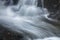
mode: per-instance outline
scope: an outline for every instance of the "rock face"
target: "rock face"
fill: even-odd
[[[44,7],[47,8],[50,13],[49,18],[56,19],[56,20],[60,20],[60,0],[45,0],[44,3]]]
[[[60,2],[59,2],[54,5],[56,6],[53,6],[53,9],[51,6],[52,10],[53,13],[50,13],[49,17],[60,21]]]
[[[50,11],[55,11],[53,10],[58,9],[56,8],[58,4],[59,6],[59,2],[60,0],[45,0],[44,2],[44,6]]]

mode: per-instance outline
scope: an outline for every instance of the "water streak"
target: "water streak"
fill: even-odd
[[[51,32],[51,30],[48,29],[49,31],[48,31],[42,28],[42,26],[48,28],[48,26],[46,27],[46,23],[43,22],[41,20],[39,20],[39,18],[35,16],[39,16],[40,17],[40,14],[42,14],[43,13],[42,8],[37,7],[37,0],[20,0],[18,4],[18,11],[15,12],[15,11],[11,10],[12,8],[10,8],[8,7],[6,11],[6,14],[3,12],[3,14],[1,14],[6,16],[2,16],[0,17],[0,23],[2,23],[2,25],[4,25],[4,27],[9,28],[11,30],[15,31],[20,33],[21,31],[20,30],[23,30],[25,32],[25,34],[34,38],[35,36],[34,35],[35,35],[40,38],[48,37],[48,36],[55,36],[56,35]],[[11,17],[11,16],[15,16],[15,17]],[[19,15],[19,16],[16,16],[16,15]],[[39,27],[38,27],[38,24],[39,24]],[[26,34],[27,32],[28,34]],[[30,16],[28,17],[28,16]],[[25,18],[25,17],[27,17]],[[29,17],[31,17],[29,18]],[[36,24],[36,23],[38,23]],[[43,36],[45,36],[43,37]],[[39,20],[39,21],[38,20]],[[37,21],[38,21],[38,22]],[[43,24],[43,25],[42,25]],[[45,25],[44,24],[45,24]]]

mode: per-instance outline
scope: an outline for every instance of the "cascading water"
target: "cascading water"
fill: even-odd
[[[42,8],[37,7],[37,0],[19,0],[19,2],[17,6],[19,7],[17,9],[18,11],[15,12],[15,11],[13,11],[8,6],[7,13],[6,14],[9,15],[6,17],[6,16],[0,17],[0,25],[2,23],[3,26],[10,29],[11,30],[18,32],[18,33],[21,33],[22,30],[23,34],[26,34],[28,37],[31,37],[32,39],[36,39],[36,38],[44,38],[44,37],[55,36],[55,34],[50,31],[54,30],[55,31],[54,27],[55,28],[55,27],[50,25],[49,28],[48,28],[48,25],[45,25],[49,23],[42,22],[41,20],[39,20],[40,14],[42,14],[43,13]],[[15,17],[11,17],[11,16],[15,16]],[[19,15],[19,16],[16,16],[16,15]],[[25,16],[26,18],[24,18]],[[48,29],[49,31],[47,31]],[[39,16],[39,17],[36,16]],[[41,27],[44,27],[44,28]],[[17,14],[15,15],[15,14]],[[31,17],[29,18],[29,17]],[[50,29],[52,29],[50,30]],[[46,28],[45,27],[46,27]],[[45,28],[45,29],[44,29]],[[46,30],[45,29],[46,29]],[[24,35],[25,36],[25,35]]]
[[[21,15],[19,16],[29,16],[30,14],[30,16],[38,14],[37,11],[38,13],[37,9],[38,11],[37,4],[37,0],[19,0],[22,2],[18,5],[22,5],[21,6],[19,9],[19,13],[17,13]],[[32,9],[32,10],[31,11],[31,9]],[[35,12],[34,13],[34,11],[35,11]]]
[[[9,7],[8,7],[6,12],[7,12],[5,15],[14,16],[16,14],[17,15],[18,14],[20,16],[38,16],[43,13],[44,8],[42,11],[42,8],[37,7],[37,0],[19,0],[18,4],[15,6],[14,6],[14,9],[15,11],[10,10],[13,9],[13,8]],[[11,4],[14,2],[11,0],[11,1],[10,5]],[[3,14],[2,12],[1,14]],[[42,0],[42,2],[43,2],[43,1]],[[4,4],[4,3],[3,2],[3,4]],[[42,5],[43,7],[43,4]],[[6,9],[5,8],[5,10],[6,10]],[[11,15],[11,14],[12,14],[13,15]]]
[[[24,5],[37,5],[37,0],[20,0],[21,3],[19,4]]]

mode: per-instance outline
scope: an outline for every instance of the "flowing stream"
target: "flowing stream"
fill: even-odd
[[[23,34],[27,35],[33,39],[36,39],[36,38],[44,38],[44,37],[57,36],[53,33],[56,29],[55,27],[47,23],[46,23],[40,20],[40,18],[43,18],[39,16],[42,14],[44,9],[37,7],[37,0],[21,0],[18,3],[16,7],[17,7],[17,9],[15,9],[15,11],[12,10],[10,9],[14,9],[9,7],[6,10],[6,12],[4,11],[4,12],[1,12],[2,14],[1,15],[5,15],[0,17],[0,24],[2,24],[4,27],[9,28],[10,30],[16,31],[16,32],[21,33],[22,30]],[[42,4],[43,7],[43,4]],[[54,31],[51,30],[54,30]],[[17,10],[19,10],[17,11]],[[6,12],[8,12],[6,13]],[[43,1],[42,1],[43,2]],[[18,7],[17,7],[18,6]],[[50,25],[50,26],[49,26]],[[44,28],[45,28],[45,29]]]

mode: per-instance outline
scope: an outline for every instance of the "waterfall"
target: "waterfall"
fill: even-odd
[[[37,0],[20,0],[21,4],[24,5],[37,5],[37,1],[36,3]]]
[[[20,10],[21,6],[25,5],[32,6],[34,5],[37,6],[37,0],[19,0],[17,7],[17,10]]]
[[[41,0],[42,6],[43,9],[44,7],[44,0]]]
[[[19,10],[18,13],[20,16],[34,16],[39,15],[39,12],[41,13],[42,13],[42,9],[40,9],[40,12],[39,9],[37,6],[37,0],[20,0],[18,4],[19,8],[17,9]]]
[[[16,14],[20,15],[20,16],[36,16],[36,15],[40,15],[41,13],[44,13],[44,12],[41,12],[45,10],[42,10],[42,9],[37,7],[37,3],[38,3],[37,1],[39,0],[19,0],[18,4],[16,6],[14,6],[14,9]],[[41,0],[41,3],[42,3],[42,8],[44,7],[44,3],[43,3],[43,0]],[[10,4],[12,4],[13,2],[12,0],[10,0],[11,3]],[[2,6],[4,4],[5,1],[4,2],[2,2]],[[41,10],[39,11],[39,10]],[[40,14],[39,13],[40,13]]]
[[[37,7],[37,0],[19,0],[17,7],[18,11],[16,11],[16,12],[15,11],[14,12],[11,10],[11,8],[8,7],[6,11],[4,10],[4,12],[2,11],[3,13],[1,13],[2,15],[9,15],[5,17],[6,16],[0,17],[0,24],[2,24],[4,27],[20,33],[22,33],[20,32],[22,30],[22,32],[25,32],[23,34],[25,34],[28,35],[29,37],[32,37],[33,39],[39,37],[39,38],[44,38],[44,37],[53,36],[54,34],[50,31],[51,28],[50,29],[48,28],[48,23],[46,23],[40,20],[40,18],[38,18],[36,16],[39,16],[40,17],[40,14],[42,14],[43,13],[42,8]],[[20,16],[10,17],[15,15],[15,13],[18,14]],[[33,18],[29,19],[29,17],[33,17]],[[7,11],[7,13],[5,14],[5,12]],[[45,29],[43,27],[47,27]],[[51,26],[52,28],[53,26]],[[47,29],[46,31],[45,29]],[[49,31],[47,31],[49,29]],[[26,18],[23,18],[26,17]],[[24,16],[22,17],[22,16]],[[28,17],[28,16],[30,16]],[[56,31],[54,30],[54,31]],[[14,13],[15,12],[15,13]],[[42,17],[41,17],[42,18]],[[47,25],[46,24],[47,24]],[[49,27],[50,27],[50,26]],[[48,29],[47,29],[48,28]],[[26,34],[27,33],[27,34]]]

